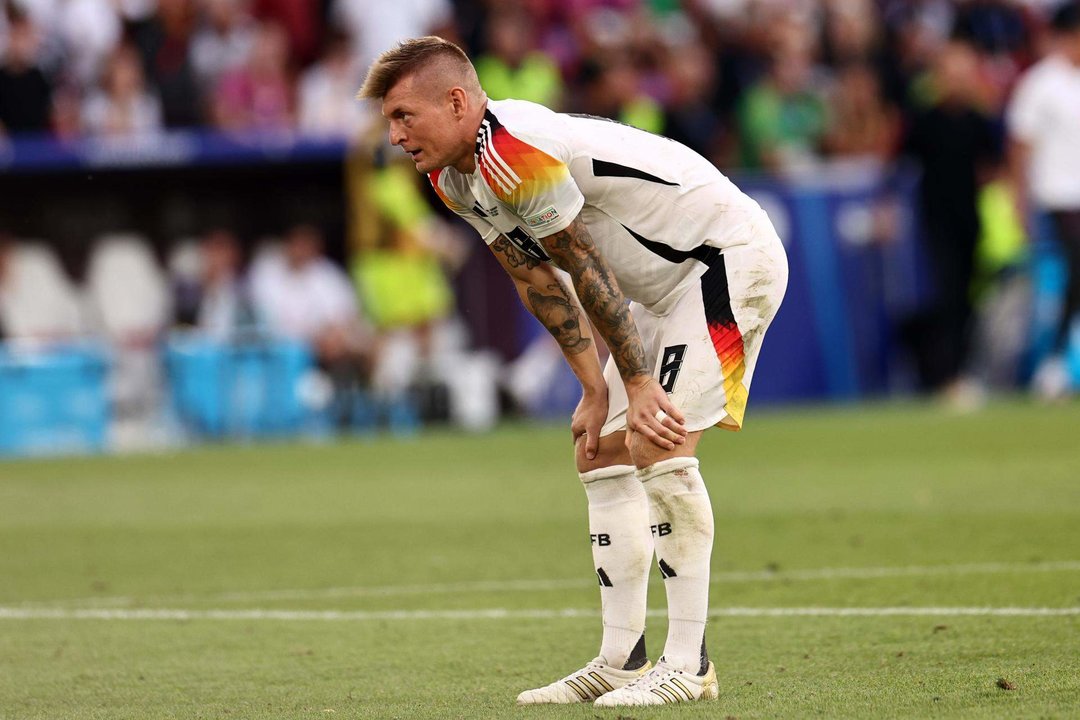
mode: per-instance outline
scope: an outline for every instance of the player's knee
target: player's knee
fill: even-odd
[[[634,465],[639,469],[648,467],[660,461],[678,457],[693,457],[696,453],[696,447],[700,432],[693,432],[688,435],[684,444],[679,445],[673,450],[667,450],[657,445],[640,433],[631,432],[627,441],[630,457]]]
[[[632,461],[621,431],[599,438],[597,453],[593,459],[588,459],[585,452],[585,436],[579,437],[575,447],[575,456],[578,473],[587,472],[598,469],[618,465],[631,465]]]

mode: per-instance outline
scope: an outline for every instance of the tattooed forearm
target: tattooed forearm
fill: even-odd
[[[532,269],[536,267],[540,264],[539,260],[528,255],[516,247],[503,235],[499,235],[491,244],[492,250],[505,256],[507,265],[512,268],[516,268],[524,266],[528,269]]]
[[[567,354],[574,355],[589,349],[592,345],[591,338],[582,336],[579,310],[561,283],[547,284],[545,289],[553,293],[546,296],[532,287],[528,287],[528,300],[535,315],[548,330]]]
[[[609,266],[599,255],[585,226],[579,219],[574,221],[567,229],[551,236],[545,240],[546,249],[558,266],[570,274],[582,306],[606,343],[624,380],[648,372],[643,345],[625,299]]]

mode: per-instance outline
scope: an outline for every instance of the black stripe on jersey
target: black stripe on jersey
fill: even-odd
[[[667,181],[644,171],[612,162],[595,159],[592,160],[593,171],[594,177],[619,177],[634,178],[669,186],[678,186],[678,183]]]
[[[731,304],[724,257],[718,248],[706,245],[701,245],[688,251],[677,250],[665,244],[646,239],[624,225],[624,229],[646,248],[671,263],[681,263],[691,259],[700,261],[709,268],[700,279],[706,320],[710,323],[734,324],[735,320]]]
[[[624,225],[624,229],[642,245],[653,253],[670,262],[678,264],[690,260],[697,260],[711,267],[722,257],[719,249],[708,245],[701,245],[688,251],[678,250],[662,243],[645,238]]]
[[[487,145],[491,139],[490,135],[503,126],[497,118],[489,109],[485,109],[484,121],[488,121],[486,125],[482,122],[477,134],[475,149],[475,154],[478,156],[482,155]],[[490,133],[488,129],[490,126]]]
[[[481,217],[488,217],[488,213],[484,210],[478,200],[472,208],[475,213]]]
[[[704,309],[705,319],[710,324],[732,325],[736,323],[731,303],[725,263],[723,255],[718,255],[717,261],[713,263],[700,279]]]

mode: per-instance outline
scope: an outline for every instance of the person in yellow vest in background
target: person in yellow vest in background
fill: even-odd
[[[424,386],[432,380],[431,364],[439,325],[454,313],[454,297],[447,275],[459,269],[465,258],[464,247],[450,227],[436,216],[424,196],[412,164],[389,155],[382,146],[382,132],[374,137],[365,137],[350,154],[347,163],[348,232],[351,274],[368,318],[379,333],[380,360],[372,378],[374,391],[381,401],[393,403],[418,385]],[[430,408],[419,408],[428,415]],[[434,414],[444,415],[445,409]]]
[[[984,170],[984,181],[976,194],[980,231],[975,250],[975,263],[970,295],[975,315],[973,346],[968,372],[975,384],[967,386],[975,392],[958,397],[962,409],[965,404],[973,406],[982,405],[984,389],[1013,389],[1020,379],[1021,361],[1028,348],[1032,299],[1032,286],[1029,268],[1028,236],[1023,219],[1017,210],[1016,190],[1009,181],[1007,165],[1002,161]]]
[[[476,62],[476,70],[482,85],[492,99],[519,98],[557,109],[562,105],[564,85],[559,69],[549,56],[532,47],[533,34],[530,29],[528,16],[519,10],[502,9],[498,11],[490,18],[487,35],[487,51]]]

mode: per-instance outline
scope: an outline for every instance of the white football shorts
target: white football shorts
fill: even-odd
[[[765,332],[778,311],[787,287],[788,271],[786,252],[764,212],[754,220],[753,239],[747,244],[721,250],[710,247],[702,260],[709,267],[698,283],[690,286],[665,315],[655,315],[637,302],[629,305],[642,339],[651,372],[685,416],[687,431],[699,431],[714,426],[736,431],[742,427],[749,390]],[[626,428],[627,395],[617,368],[610,357],[603,372],[609,391],[609,413],[600,435],[607,435]]]

